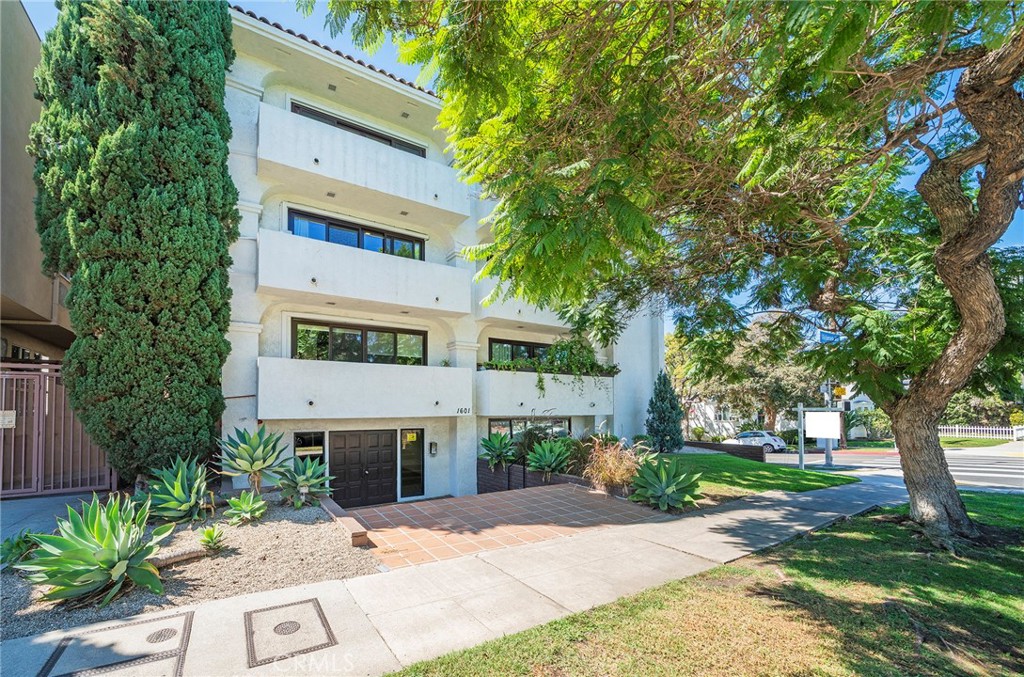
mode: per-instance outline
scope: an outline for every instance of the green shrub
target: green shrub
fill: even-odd
[[[233,525],[254,521],[263,517],[267,510],[267,503],[255,491],[245,490],[237,497],[227,498],[229,507],[224,513],[229,519],[229,523]]]
[[[687,504],[696,504],[696,499],[702,498],[698,492],[700,473],[687,473],[677,459],[657,458],[644,463],[639,468],[633,480],[633,492],[629,499],[653,505],[664,511],[680,508]]]
[[[313,500],[331,494],[329,483],[334,477],[327,474],[327,465],[319,458],[310,456],[304,458],[296,457],[291,468],[286,465],[279,471],[278,487],[284,501],[291,502],[296,509]]]
[[[720,435],[714,435],[710,436],[709,441],[713,443],[721,443],[725,438],[724,436]]]
[[[7,565],[12,565],[21,561],[32,549],[36,547],[36,543],[32,539],[32,534],[28,529],[24,529],[15,535],[3,540],[0,544],[0,564]]]
[[[285,448],[280,445],[283,433],[268,434],[265,427],[261,425],[254,435],[245,430],[235,429],[235,436],[219,442],[222,450],[223,474],[230,476],[247,475],[250,486],[256,494],[261,493],[262,477],[275,475],[285,460],[280,457]]]
[[[200,533],[199,541],[203,548],[211,552],[216,552],[221,550],[224,546],[223,540],[224,536],[223,530],[218,524],[214,524],[203,529]]]
[[[682,431],[681,424],[683,413],[679,398],[667,374],[662,370],[658,375],[655,382],[652,396],[649,401],[647,409],[646,431],[651,441],[651,447],[660,452],[673,452],[683,447],[685,442]]]
[[[565,472],[569,458],[569,448],[559,440],[544,440],[537,442],[527,457],[527,466],[529,470],[543,473],[545,482],[549,482],[551,474],[559,474]]]
[[[1010,425],[1015,427],[1020,426],[1024,426],[1024,410],[1017,409],[1010,412],[1009,417]]]
[[[150,484],[148,494],[151,500],[151,514],[170,521],[197,520],[202,519],[207,508],[212,509],[212,496],[207,489],[207,468],[196,459],[185,459],[178,455],[171,467],[151,471],[154,478]]]
[[[698,441],[703,441],[706,434],[706,430],[702,427],[699,426],[692,428],[691,433],[694,439]]]
[[[736,432],[747,432],[751,431],[760,430],[761,426],[755,421],[745,421],[740,424]]]
[[[95,494],[91,503],[83,505],[81,516],[69,507],[67,520],[57,519],[57,535],[35,534],[30,537],[40,546],[30,559],[14,566],[29,573],[28,579],[37,584],[53,586],[42,598],[50,600],[76,599],[83,604],[103,597],[99,605],[104,606],[120,593],[127,580],[159,594],[164,593],[157,569],[147,560],[159,550],[158,543],[169,535],[174,528],[174,524],[165,524],[155,528],[150,536],[145,533],[151,503],[147,500],[138,506],[131,500],[121,501],[120,495],[113,494],[103,506]]]
[[[508,464],[514,460],[516,456],[511,436],[506,433],[495,432],[486,437],[481,439],[480,443],[482,450],[478,455],[479,459],[486,461],[489,467],[492,471],[499,465],[504,469]]]
[[[583,473],[589,461],[592,448],[592,442],[577,438],[571,437],[559,438],[568,450],[569,454],[566,471],[577,476],[583,476]]]

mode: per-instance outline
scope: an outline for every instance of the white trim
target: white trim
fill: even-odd
[[[227,74],[225,84],[227,86],[247,94],[253,95],[262,100],[264,92],[262,88],[244,82]]]
[[[228,331],[231,331],[241,333],[245,333],[260,334],[263,329],[263,325],[260,323],[256,323],[237,321],[230,321]]]
[[[258,217],[262,215],[263,205],[257,202],[248,201],[240,199],[237,204],[238,211],[255,214]]]
[[[440,99],[427,93],[396,81],[381,73],[376,73],[365,66],[361,66],[331,52],[262,22],[241,12],[231,10],[232,23],[241,24],[247,29],[263,35],[272,41],[289,47],[332,65],[347,73],[357,76],[364,80],[387,87],[397,93],[403,94],[418,102],[424,103],[439,111],[442,104]]]
[[[352,216],[344,212],[338,211],[332,211],[288,200],[281,200],[281,232],[290,233],[288,221],[288,209],[293,209],[306,212],[329,219],[338,219],[348,221],[366,227],[380,229],[413,236],[424,240],[425,244],[431,240],[431,236],[427,233],[385,223],[373,221],[365,218]]]

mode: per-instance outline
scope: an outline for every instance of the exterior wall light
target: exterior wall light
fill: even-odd
[[[437,443],[436,441],[430,441],[428,447],[429,451],[429,455],[432,457],[436,456],[438,452]]]
[[[313,400],[308,400],[307,404],[311,407],[315,404]]]

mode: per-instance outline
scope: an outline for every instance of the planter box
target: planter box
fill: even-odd
[[[525,470],[521,464],[509,465],[505,471],[499,465],[492,471],[485,461],[477,460],[477,493],[489,493],[499,491],[513,490],[545,485],[543,473]],[[562,474],[553,474],[547,484],[572,484],[593,489],[593,484],[585,479],[574,475]],[[610,494],[625,498],[628,494],[628,487]]]

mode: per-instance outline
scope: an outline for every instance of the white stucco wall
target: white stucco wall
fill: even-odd
[[[512,300],[484,308],[480,304],[494,283],[473,284],[476,266],[457,255],[461,249],[490,236],[480,224],[494,204],[477,199],[478,191],[460,182],[444,152],[444,133],[435,129],[438,101],[320,50],[310,50],[298,39],[234,13],[237,59],[228,78],[226,103],[233,127],[229,166],[240,195],[241,239],[233,245],[231,352],[224,369],[225,430],[266,424],[272,431],[291,432],[423,428],[428,440],[438,443],[438,455],[426,459],[427,496],[474,494],[477,442],[487,431],[488,417],[569,417],[575,436],[599,428],[630,436],[643,432],[646,405],[663,358],[661,317],[637,317],[616,346],[598,350],[599,359],[620,364],[622,374],[584,388],[547,377],[547,395],[539,398],[533,373],[477,372],[477,363],[485,361],[490,337],[548,344],[567,333],[555,314]],[[427,332],[427,366],[409,366],[291,360],[291,322],[296,319]],[[288,232],[287,209],[293,208],[416,236],[425,241],[425,261],[413,261],[302,238]],[[290,112],[293,99],[427,147],[427,158],[421,158]],[[336,92],[327,94],[323,82],[337,83]]]

